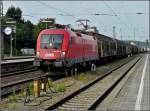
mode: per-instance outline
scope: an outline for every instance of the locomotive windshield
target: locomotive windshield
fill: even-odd
[[[41,36],[41,48],[46,49],[61,49],[62,44],[64,35],[62,34],[46,34],[48,35],[44,34]]]

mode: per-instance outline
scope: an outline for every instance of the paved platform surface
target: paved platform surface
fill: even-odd
[[[1,64],[5,64],[14,63],[26,62],[30,61],[34,61],[34,58],[31,58],[27,59],[18,59],[14,60],[16,59],[12,60],[7,60],[1,61]]]
[[[132,73],[131,76],[124,85],[120,92],[119,93],[114,99],[111,105],[108,106],[110,107],[106,109],[113,110],[150,110],[150,95],[149,97],[150,91],[150,81],[149,62],[150,54],[145,54],[144,56],[139,62]]]

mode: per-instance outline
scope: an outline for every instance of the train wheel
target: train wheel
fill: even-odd
[[[70,69],[65,69],[65,73],[66,77],[70,77],[68,76],[72,75],[72,69],[68,68]]]

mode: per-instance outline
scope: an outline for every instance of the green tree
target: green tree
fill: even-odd
[[[55,24],[55,19],[53,18],[48,18],[44,20],[48,21],[49,22],[44,23],[43,22],[42,23],[43,19],[40,19],[40,20],[37,25],[34,25],[33,34],[33,35],[36,40],[38,36],[41,31],[47,28],[51,28],[56,27]]]
[[[17,21],[21,21],[22,15],[22,11],[19,7],[15,8],[16,7],[12,6],[10,7],[9,7],[6,13],[6,16],[9,17],[13,18]]]
[[[39,22],[37,25],[34,25],[33,34],[33,35],[36,40],[39,34],[42,30],[46,29],[46,27],[44,23]]]
[[[15,11],[15,7],[14,6],[10,6],[12,7],[9,7],[6,13],[6,16],[9,17],[14,18],[15,13],[16,15]]]
[[[22,17],[22,12],[20,8],[19,7],[15,8],[16,7],[13,6],[9,7],[6,13],[6,17],[5,15],[2,19],[2,25],[6,26],[10,24],[6,24],[6,21],[16,21],[16,31],[15,35],[13,32],[12,36],[15,38],[16,38],[16,46],[17,52],[20,52],[20,49],[25,47],[34,48],[35,48],[35,41],[33,37],[33,32],[34,26],[31,22],[30,20],[25,21]],[[4,40],[5,44],[5,53],[9,54],[10,52],[9,53],[10,49],[10,37],[6,35],[5,36],[5,42]],[[13,41],[13,48],[14,50],[15,43],[15,39]]]
[[[15,11],[15,16],[14,16],[17,21],[20,21],[22,16],[22,12],[20,8],[18,6]]]

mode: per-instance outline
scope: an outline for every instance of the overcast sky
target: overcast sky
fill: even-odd
[[[112,27],[116,25],[116,35],[118,39],[120,39],[122,34],[123,41],[124,40],[133,40],[134,38],[134,29],[135,31],[135,39],[137,40],[144,41],[149,38],[149,2],[147,1],[40,1],[42,2],[36,1],[4,1],[3,6],[4,4],[4,13],[6,13],[7,9],[12,5],[16,7],[20,7],[23,12],[23,17],[25,20],[29,20],[35,24],[37,24],[40,18],[45,18],[43,17],[50,18],[56,18],[56,22],[62,24],[74,24],[77,19],[88,19],[91,21],[90,25],[93,25],[97,27],[100,33],[110,36],[112,36]],[[106,15],[92,15],[96,13],[103,14],[108,14]],[[140,15],[136,14],[137,12],[145,13]],[[71,16],[61,16],[64,15],[73,15],[73,17]],[[117,16],[113,15],[117,14]]]

